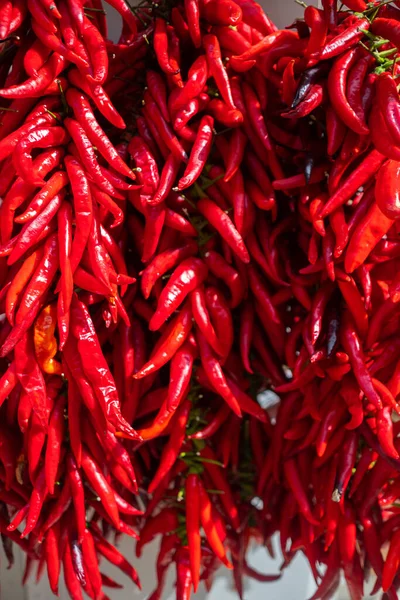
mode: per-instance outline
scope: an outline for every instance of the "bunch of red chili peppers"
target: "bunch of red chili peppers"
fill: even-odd
[[[243,575],[263,582],[276,581],[300,549],[307,557],[318,588],[312,599],[333,597],[343,572],[352,600],[361,600],[370,570],[375,575],[374,589],[395,600],[400,582],[400,404],[400,226],[400,100],[397,88],[400,71],[400,2],[324,1],[322,10],[308,5],[302,19],[279,31],[254,0],[191,0],[140,4],[134,9],[122,0],[108,0],[123,18],[119,42],[108,40],[106,14],[101,0],[3,0],[0,4],[0,346],[0,536],[11,565],[13,541],[27,553],[24,582],[35,568],[38,579],[46,568],[51,590],[57,594],[61,570],[71,598],[107,599],[104,589],[120,585],[99,569],[102,556],[141,586],[135,568],[108,539],[123,533],[137,539],[136,553],[156,537],[162,539],[157,561],[157,586],[150,600],[162,599],[167,569],[176,564],[176,599],[187,600],[202,580],[208,588],[221,564],[232,570],[239,597],[243,596]],[[273,554],[272,536],[278,531],[283,561],[280,574],[263,574],[249,566],[245,552],[254,540]]]

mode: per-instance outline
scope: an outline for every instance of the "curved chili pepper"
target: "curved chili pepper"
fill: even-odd
[[[77,340],[78,349],[84,370],[88,378],[94,385],[94,390],[99,401],[102,405],[107,418],[126,435],[134,439],[138,438],[136,433],[125,421],[122,416],[120,411],[118,394],[116,389],[114,380],[103,355],[94,327],[86,306],[74,297],[71,307],[71,330],[74,336]]]
[[[220,363],[215,357],[207,341],[201,333],[197,331],[196,338],[198,342],[201,361],[206,374],[209,381],[215,391],[218,392],[231,408],[236,415],[241,417],[242,415],[240,404],[228,384]]]
[[[221,502],[235,529],[238,530],[240,525],[238,510],[233,497],[232,492],[222,470],[217,464],[216,456],[210,447],[206,446],[201,452],[201,454],[206,460],[204,467],[217,489],[223,492],[220,497]]]
[[[119,551],[102,536],[100,530],[93,521],[90,525],[90,531],[92,532],[96,548],[96,550],[106,558],[110,563],[115,565],[131,579],[140,590],[141,588],[140,580],[135,569]]]
[[[325,217],[349,200],[357,191],[362,186],[368,182],[370,178],[374,176],[386,158],[381,153],[376,150],[372,150],[346,180],[342,186],[332,195],[322,209],[319,215],[321,218]]]
[[[161,481],[174,465],[182,449],[182,445],[184,441],[186,432],[186,427],[189,416],[190,408],[190,401],[186,400],[179,408],[175,414],[173,422],[174,422],[174,430],[163,450],[159,466],[149,486],[150,493],[154,492]]]
[[[387,218],[392,219],[398,218],[400,210],[400,199],[398,191],[398,185],[400,174],[399,163],[396,161],[390,160],[383,164],[379,171],[375,188],[375,195],[377,204],[379,208]]]
[[[187,158],[187,154],[178,139],[174,134],[167,121],[165,121],[156,103],[151,96],[149,92],[145,92],[144,97],[144,101],[145,107],[154,122],[154,124],[158,131],[162,140],[166,146],[176,157],[176,158],[186,162]]]
[[[385,235],[393,224],[393,220],[386,217],[379,208],[377,204],[373,202],[368,209],[367,213],[363,216],[357,224],[351,236],[345,257],[345,268],[346,272],[351,273],[364,262],[383,235]]]
[[[182,190],[192,185],[199,177],[207,161],[211,149],[213,133],[213,127],[214,121],[212,117],[208,116],[204,116],[200,122],[195,142],[192,148],[188,163],[182,178],[178,181],[178,190]]]
[[[55,127],[41,128],[39,127],[21,138],[15,148],[13,158],[17,173],[27,182],[35,186],[41,186],[45,183],[43,179],[35,178],[35,174],[32,163],[32,158],[31,153],[33,149],[54,146],[64,145],[69,139],[68,133],[61,127]]]
[[[54,52],[43,66],[39,69],[37,77],[33,77],[18,85],[14,85],[0,90],[0,96],[7,98],[20,98],[26,96],[33,96],[44,93],[63,70],[65,67],[66,62],[64,57],[56,52]]]
[[[163,290],[159,298],[157,309],[152,318],[149,325],[150,329],[154,331],[160,328],[162,324],[166,321],[179,306],[190,292],[201,284],[207,276],[207,268],[202,260],[195,258],[188,258],[181,263],[174,271],[168,283]]]
[[[197,202],[197,207],[199,211],[219,233],[229,246],[245,264],[250,261],[249,255],[242,238],[229,217],[212,201],[204,197]]]
[[[43,255],[25,291],[15,318],[16,324],[1,348],[1,354],[4,356],[22,339],[26,331],[32,324],[39,311],[42,300],[53,281],[53,279],[58,268],[58,244],[56,235],[52,235],[46,240]]]
[[[172,359],[170,371],[170,378],[166,403],[167,410],[172,412],[175,411],[187,393],[192,372],[194,360],[196,356],[195,348],[193,346],[190,340],[189,340],[178,350]]]
[[[176,111],[189,103],[192,99],[197,98],[203,89],[208,77],[208,66],[206,57],[204,55],[200,55],[192,64],[188,72],[188,79],[183,88],[179,91],[172,104],[172,109]]]
[[[204,261],[212,274],[221,279],[229,289],[231,297],[230,302],[231,308],[235,308],[240,304],[245,292],[245,286],[240,274],[230,265],[216,252],[211,249],[204,254]]]
[[[326,21],[322,12],[313,6],[308,6],[304,12],[304,17],[306,24],[310,27],[311,31],[306,53],[310,61],[317,59],[325,43],[328,28],[328,24]]]
[[[365,123],[355,111],[352,107],[346,94],[346,85],[349,72],[351,68],[359,58],[358,49],[356,48],[350,50],[342,56],[337,58],[329,74],[328,81],[329,96],[334,109],[343,122],[351,129],[361,135],[366,135],[369,131]]]
[[[202,483],[199,481],[199,498],[200,520],[202,525],[208,542],[211,548],[214,553],[228,569],[232,569],[232,565],[227,558],[223,543],[219,535],[219,533],[216,527],[213,513],[214,511],[211,502],[205,489]]]
[[[42,256],[42,251],[38,249],[28,256],[23,263],[18,272],[14,277],[9,288],[8,287],[6,298],[6,315],[9,322],[12,326],[14,323],[14,317],[18,301],[20,296],[36,269]]]
[[[370,29],[370,24],[367,18],[358,18],[354,17],[353,22],[349,22],[344,31],[339,33],[326,43],[320,54],[320,60],[327,60],[339,55],[344,51],[356,45],[363,36],[363,30],[367,30]]]
[[[192,324],[192,312],[188,303],[180,311],[178,316],[171,322],[159,341],[148,361],[138,372],[134,374],[134,379],[140,379],[147,376],[159,369],[165,364],[170,361],[179,349],[184,343],[190,332]]]
[[[92,111],[89,103],[85,95],[80,93],[72,88],[66,91],[66,100],[73,109],[76,118],[85,131],[86,134],[91,142],[99,151],[102,155],[117,172],[134,180],[135,176],[119,155],[117,151],[104,132],[97,121]]]
[[[318,84],[314,84],[309,91],[303,100],[293,109],[286,110],[281,113],[282,118],[300,118],[304,117],[308,115],[319,106],[320,106],[324,99],[324,87]]]
[[[91,485],[100,498],[107,513],[112,521],[119,530],[120,517],[119,519],[119,513],[114,494],[110,486],[104,476],[100,468],[86,450],[82,447],[82,467]]]
[[[141,274],[141,286],[143,295],[147,299],[150,295],[153,288],[156,283],[164,274],[183,260],[195,254],[197,249],[197,244],[188,241],[187,245],[173,249],[167,250],[163,253],[157,254],[151,262]]]

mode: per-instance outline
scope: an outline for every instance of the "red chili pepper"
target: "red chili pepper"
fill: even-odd
[[[102,536],[99,527],[93,522],[90,523],[90,531],[92,532],[96,548],[96,550],[102,554],[110,563],[115,565],[131,579],[140,590],[141,588],[140,580],[135,569],[119,551]]]
[[[199,4],[197,0],[184,0],[184,6],[189,33],[193,43],[196,48],[200,48],[201,46],[200,14],[200,8]]]
[[[72,88],[66,91],[66,100],[73,110],[76,118],[79,123],[84,130],[90,141],[94,145],[109,164],[119,173],[132,179],[136,179],[131,170],[121,158],[117,151],[97,121],[93,113],[89,102],[85,95]]]
[[[328,155],[332,156],[337,152],[341,145],[345,136],[346,130],[344,124],[341,120],[332,106],[328,106],[326,113],[326,125],[327,129],[328,145],[327,149]]]
[[[356,459],[358,440],[358,435],[354,432],[347,432],[345,440],[342,450],[340,452],[340,459],[337,472],[334,491],[333,492],[332,499],[336,502],[340,501],[348,486],[354,467]]]
[[[161,481],[174,465],[182,449],[182,447],[186,433],[186,427],[189,416],[190,408],[190,401],[186,400],[181,406],[176,413],[173,420],[174,426],[173,435],[171,435],[168,442],[165,446],[163,451],[158,469],[149,486],[150,493],[152,493],[157,487]]]
[[[71,69],[68,73],[68,79],[73,85],[83,90],[83,92],[91,98],[101,114],[114,126],[122,129],[127,128],[124,121],[113,105],[107,93],[101,85],[90,83],[87,80],[77,69]]]
[[[76,120],[70,118],[66,118],[64,123],[75,145],[77,152],[79,158],[87,172],[102,191],[109,194],[113,197],[121,199],[122,197],[120,193],[115,190],[113,186],[103,173],[98,162],[91,143],[84,130]]]
[[[62,145],[68,141],[69,137],[66,131],[61,127],[49,127],[47,128],[37,128],[20,139],[15,148],[13,158],[17,173],[27,182],[35,186],[40,186],[44,185],[44,179],[36,178],[33,166],[31,153],[33,149],[47,147]]]
[[[306,52],[310,61],[318,60],[319,55],[325,43],[328,28],[328,24],[321,11],[312,6],[308,6],[304,12],[305,23],[311,28],[311,32]]]
[[[294,495],[300,511],[309,522],[314,525],[319,524],[312,514],[308,499],[298,472],[298,467],[294,458],[289,460],[285,461],[283,466],[286,479],[288,484]]]
[[[176,587],[176,596],[177,600],[190,600],[192,584],[192,578],[189,557],[186,549],[182,548],[176,554],[175,559],[177,576]]]
[[[359,188],[367,183],[376,173],[386,158],[376,150],[372,150],[346,180],[342,186],[332,195],[322,209],[319,215],[322,219],[327,216],[336,209],[344,204],[356,193]]]
[[[166,401],[167,410],[173,412],[181,402],[188,390],[193,367],[194,360],[196,355],[194,347],[190,340],[189,340],[179,349],[171,360],[170,379],[168,390],[168,395]]]
[[[367,18],[359,18],[351,16],[345,28],[343,23],[344,30],[329,40],[322,50],[320,56],[320,60],[327,60],[339,55],[342,54],[343,50],[347,50],[356,45],[363,36],[363,30],[367,30],[370,29],[370,24]]]
[[[250,259],[243,240],[241,236],[235,227],[228,215],[218,207],[215,203],[208,199],[204,198],[197,201],[197,209],[218,232],[230,247],[244,263],[248,263]]]
[[[234,26],[242,20],[242,11],[239,5],[230,0],[223,0],[221,3],[215,0],[211,0],[211,2],[202,7],[202,16],[210,23],[214,25],[230,26]]]
[[[394,445],[393,440],[393,423],[391,417],[391,407],[386,406],[377,411],[376,422],[377,437],[382,448],[386,455],[396,459],[399,457],[397,450]]]
[[[188,240],[188,243],[184,246],[167,250],[163,253],[157,254],[151,262],[141,274],[141,286],[143,295],[147,299],[150,295],[153,288],[157,281],[167,272],[178,264],[178,263],[195,254],[197,249],[197,244]]]
[[[211,149],[213,134],[213,127],[214,121],[212,117],[208,116],[204,116],[200,123],[195,142],[192,148],[188,163],[182,178],[178,181],[178,189],[181,190],[185,189],[193,184],[199,177],[207,161]]]
[[[221,356],[227,356],[222,346],[222,341],[219,340],[208,311],[205,291],[202,285],[191,293],[191,303],[193,315],[196,325],[214,351]]]
[[[205,469],[209,475],[217,489],[223,492],[220,496],[220,500],[235,529],[238,530],[240,526],[239,514],[231,490],[223,472],[219,466],[217,466],[217,460],[214,453],[210,447],[206,446],[201,452],[201,454],[206,460],[204,464]]]
[[[400,176],[399,162],[390,160],[383,164],[379,171],[375,188],[375,195],[377,204],[379,208],[387,218],[392,219],[398,218],[400,209],[400,201],[397,184]]]
[[[192,99],[197,98],[202,91],[206,83],[208,76],[208,69],[207,60],[204,55],[200,55],[192,64],[188,72],[188,79],[186,83],[174,99],[172,106],[173,111],[176,111],[189,103]]]
[[[231,296],[230,303],[231,308],[234,308],[240,304],[245,292],[245,286],[240,274],[217,253],[212,250],[208,250],[204,256],[204,261],[212,274],[223,281],[228,288]]]
[[[188,294],[202,283],[207,275],[207,268],[201,259],[194,258],[188,258],[181,263],[174,271],[168,283],[163,290],[159,298],[157,309],[150,322],[149,326],[152,331],[158,330],[161,326],[172,314],[180,305]]]
[[[217,528],[215,524],[215,516],[212,504],[202,483],[200,481],[198,491],[199,497],[200,519],[202,525],[208,542],[211,548],[214,553],[228,569],[233,569],[232,565],[227,558],[225,549]]]
[[[39,69],[37,77],[33,77],[18,85],[12,85],[11,87],[0,90],[0,96],[7,98],[22,98],[28,96],[34,96],[43,95],[44,91],[48,93],[48,88],[56,79],[58,75],[62,72],[65,67],[65,57],[55,51],[43,66]]]
[[[77,340],[78,351],[82,361],[82,365],[87,377],[94,387],[94,390],[107,418],[125,435],[133,439],[139,438],[136,433],[126,422],[121,415],[118,395],[114,381],[103,354],[91,319],[86,306],[74,297],[71,307],[71,329],[72,333]]]
[[[383,568],[382,579],[382,589],[386,592],[389,590],[392,584],[398,570],[399,564],[400,532],[398,531],[394,533],[394,534],[391,540],[388,554],[385,561]]]
[[[351,236],[345,257],[345,268],[346,272],[351,273],[365,261],[380,240],[389,230],[393,224],[393,220],[386,217],[375,202],[370,205],[367,212],[360,220],[357,224]]]
[[[61,398],[55,403],[52,413],[50,417],[48,433],[47,444],[45,459],[45,472],[46,484],[50,494],[54,494],[54,488],[56,481],[60,461],[62,444],[64,435],[64,418],[65,400]]]
[[[64,552],[63,561],[63,567],[65,584],[69,593],[71,597],[77,600],[83,600],[80,583],[74,569],[71,552],[70,546],[67,542]]]
[[[144,99],[146,110],[151,117],[158,132],[162,140],[166,146],[176,157],[182,161],[187,161],[187,155],[184,149],[178,139],[174,134],[169,125],[164,119],[157,105],[151,96],[149,92],[145,92]]]
[[[189,473],[185,485],[186,526],[188,541],[190,565],[194,592],[196,592],[198,587],[200,576],[201,552],[200,521],[200,490],[201,483],[197,474],[193,473]]]
[[[165,364],[170,361],[179,349],[184,343],[190,332],[192,325],[192,312],[188,303],[180,311],[177,317],[169,325],[160,339],[148,361],[134,376],[135,379],[140,379],[147,376],[160,368]]]
[[[329,74],[328,83],[329,94],[332,105],[338,115],[345,124],[351,129],[361,135],[366,135],[369,131],[365,123],[355,111],[352,107],[346,93],[346,85],[349,72],[359,58],[358,48],[350,50],[342,56],[337,58]]]

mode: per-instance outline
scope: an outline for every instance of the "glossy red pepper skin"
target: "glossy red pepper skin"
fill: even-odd
[[[386,158],[381,153],[376,150],[372,150],[364,159],[358,167],[351,174],[344,183],[329,199],[322,209],[319,214],[320,217],[325,217],[336,209],[341,206],[355,194],[359,187],[367,183],[375,174]]]
[[[394,221],[386,217],[379,208],[377,204],[373,202],[366,213],[357,224],[350,238],[345,257],[345,270],[349,273],[351,273],[364,262],[378,242],[389,230]]]
[[[165,364],[170,361],[179,349],[185,342],[191,330],[192,324],[192,311],[188,303],[180,311],[175,320],[171,322],[160,339],[148,361],[134,376],[135,379],[140,379],[149,375],[159,369]]]
[[[207,275],[207,268],[202,260],[195,258],[190,258],[183,261],[174,271],[168,283],[163,290],[159,299],[157,309],[151,320],[149,325],[151,330],[158,330],[191,291],[203,282]]]
[[[201,120],[195,141],[190,155],[189,160],[182,178],[178,181],[178,188],[180,191],[189,187],[198,179],[208,159],[213,139],[213,127],[214,123],[213,118],[209,116],[205,116]]]
[[[320,55],[320,59],[327,60],[342,54],[343,49],[347,49],[356,45],[363,35],[362,30],[367,30],[371,27],[367,18],[358,18],[351,16],[350,18],[353,22],[350,21],[343,32],[339,33],[326,43]]]
[[[346,88],[347,78],[350,70],[357,60],[359,56],[357,47],[349,51],[341,57],[337,58],[329,74],[328,83],[329,95],[334,109],[343,122],[350,128],[361,135],[367,135],[369,131],[366,125],[351,105],[346,93]]]
[[[400,200],[398,188],[400,173],[399,162],[391,160],[384,163],[379,171],[376,182],[375,193],[376,201],[379,208],[388,219],[397,219],[400,212]]]

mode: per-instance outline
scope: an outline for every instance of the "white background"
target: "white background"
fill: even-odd
[[[304,558],[300,553],[278,583],[260,584],[251,580],[245,580],[245,600],[305,600],[313,594],[315,586]],[[127,578],[116,569],[105,565],[101,568],[125,586],[123,590],[109,590],[108,594],[111,600],[145,600],[155,587],[155,563],[157,552],[157,544],[150,545],[144,552],[141,560],[135,559],[133,541],[129,538],[124,538],[119,547],[138,570],[142,583],[143,591],[139,592]],[[34,576],[24,589],[21,584],[25,560],[15,547],[15,564],[12,570],[6,570],[7,561],[1,549],[0,554],[0,600],[50,600],[52,595],[47,584],[46,573],[37,586],[34,581]],[[288,25],[304,10],[292,0],[264,0],[262,4],[274,21],[280,26]],[[236,600],[239,596],[233,591],[231,576],[226,570],[221,570],[216,579],[208,600]],[[264,548],[256,548],[249,554],[251,564],[262,572],[277,574],[281,560],[277,548],[277,559],[272,561]],[[161,600],[171,600],[175,597],[173,587],[175,574],[173,568],[171,568],[166,592]],[[110,8],[110,37],[118,37],[120,24],[118,18]],[[196,600],[206,599],[206,593],[202,583],[198,593],[192,597]],[[61,577],[60,596],[61,600],[68,600],[68,595],[63,586]],[[345,593],[341,596],[344,600],[349,596]],[[318,4],[310,1],[309,4]]]

